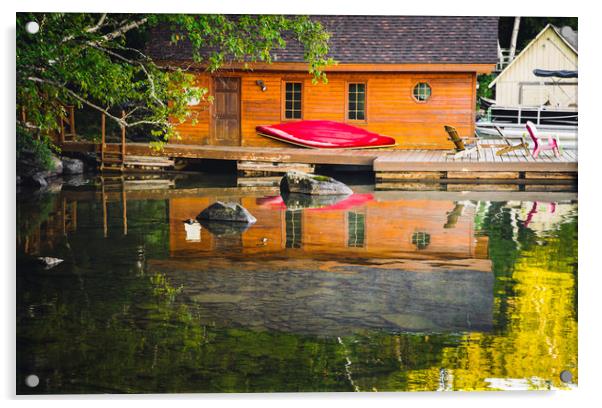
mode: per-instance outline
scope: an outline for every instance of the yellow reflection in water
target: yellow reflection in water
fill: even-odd
[[[562,370],[569,370],[573,376],[573,383],[577,384],[577,320],[575,315],[576,281],[573,271],[575,258],[560,256],[561,244],[556,236],[543,240],[544,245],[539,244],[521,252],[512,274],[516,296],[509,299],[507,314],[509,318],[506,331],[500,335],[485,333],[470,333],[465,335],[460,347],[446,347],[443,352],[442,367],[449,367],[444,383],[440,370],[435,368],[409,373],[408,388],[418,390],[431,389],[478,390],[514,388],[533,389],[570,388],[559,379]]]

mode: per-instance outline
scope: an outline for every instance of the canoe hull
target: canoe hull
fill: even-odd
[[[395,139],[372,132],[353,126],[341,123],[329,121],[299,121],[266,126],[258,126],[256,129],[258,134],[262,136],[298,146],[317,149],[359,149],[391,147],[396,145]]]

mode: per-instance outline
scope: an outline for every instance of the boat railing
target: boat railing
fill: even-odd
[[[575,110],[574,114],[571,111],[555,109],[547,109],[544,107],[533,107],[529,108],[517,107],[502,107],[493,105],[487,109],[484,119],[489,122],[509,123],[524,124],[528,120],[533,122],[537,125],[542,125],[545,121],[549,124],[573,126],[577,126],[578,122],[578,112]],[[508,114],[501,114],[500,111],[508,111]]]

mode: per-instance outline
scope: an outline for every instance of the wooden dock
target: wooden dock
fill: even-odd
[[[523,150],[516,150],[503,155],[496,155],[496,148],[482,148],[479,158],[475,152],[463,158],[455,159],[444,150],[396,150],[392,149],[346,150],[339,149],[321,150],[287,147],[277,148],[234,146],[220,146],[167,144],[162,151],[153,150],[147,143],[126,143],[125,148],[125,157],[151,157],[177,159],[202,159],[223,160],[249,163],[254,162],[268,166],[280,163],[291,163],[315,165],[332,165],[365,166],[366,170],[374,172],[377,183],[383,183],[394,189],[396,184],[417,181],[424,183],[456,184],[461,185],[467,183],[496,184],[527,184],[576,185],[578,167],[576,150],[564,150],[560,157],[556,157],[549,151],[543,151],[536,160]],[[100,144],[66,141],[60,147],[66,152],[100,152]],[[489,144],[499,143],[503,147],[502,141],[488,140]]]

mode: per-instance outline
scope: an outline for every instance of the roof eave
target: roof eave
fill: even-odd
[[[331,72],[473,72],[479,74],[492,72],[495,67],[495,63],[449,63],[446,62],[442,63],[341,63],[324,67],[324,71],[328,73]],[[270,63],[262,62],[246,63],[233,63],[225,64],[219,69],[258,71],[286,71],[309,72],[309,65],[304,62],[287,62],[280,61]],[[168,60],[157,61],[158,65],[171,65],[182,66],[196,70],[202,70],[207,69],[207,65],[183,60],[178,61]]]

